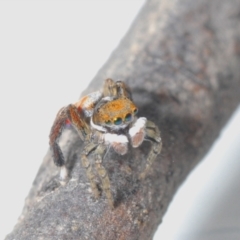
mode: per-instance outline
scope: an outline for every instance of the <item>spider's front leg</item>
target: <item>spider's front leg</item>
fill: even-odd
[[[145,169],[140,175],[140,179],[144,179],[150,168],[155,160],[157,156],[161,151],[162,147],[162,141],[160,136],[160,132],[158,128],[155,123],[152,122],[143,117],[137,119],[137,120],[134,124],[129,130],[129,134],[131,138],[131,142],[133,147],[135,148],[141,145],[144,139],[147,140],[151,141],[151,148],[147,158],[147,163]]]

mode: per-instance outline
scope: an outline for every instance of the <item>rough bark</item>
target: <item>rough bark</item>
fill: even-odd
[[[72,169],[70,181],[65,186],[61,186],[58,181],[58,169],[54,166],[50,152],[48,152],[38,173],[26,201],[24,210],[12,233],[8,235],[6,239],[16,239],[20,240],[39,239],[97,239],[146,240],[152,238],[174,194],[179,186],[196,164],[202,159],[218,136],[220,131],[239,103],[240,93],[240,1],[201,0],[197,1],[187,0],[150,0],[145,5],[129,31],[103,68],[99,72],[90,85],[87,92],[99,89],[106,78],[121,79],[129,84],[133,92],[133,97],[139,108],[139,116],[145,116],[156,123],[161,131],[163,143],[163,149],[145,180],[138,180],[138,176],[145,165],[145,158],[149,150],[149,143],[144,143],[140,148],[132,150],[125,156],[121,157],[111,152],[105,158],[104,165],[109,174],[116,207],[112,210],[108,205],[104,194],[97,200],[93,199],[85,172],[81,166],[79,158],[83,143],[72,129],[66,130],[62,138],[61,143],[68,160],[68,167]]]

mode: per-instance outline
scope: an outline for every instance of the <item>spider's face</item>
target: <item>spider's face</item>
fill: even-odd
[[[117,130],[125,128],[133,121],[137,112],[137,108],[136,106],[130,99],[123,97],[124,98],[120,98],[113,100],[109,101],[98,107],[96,107],[95,111],[94,111],[92,119],[94,124],[114,130]]]

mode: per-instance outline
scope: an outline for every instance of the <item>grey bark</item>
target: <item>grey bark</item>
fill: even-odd
[[[220,131],[240,102],[240,1],[201,0],[197,1],[187,0],[150,0],[145,5],[129,31],[108,61],[93,80],[86,92],[90,92],[99,89],[106,78],[120,79],[126,81],[133,91],[133,98],[139,109],[139,116],[145,116],[157,124],[161,131],[163,143],[163,149],[145,180],[138,180],[138,176],[145,165],[145,158],[149,150],[149,143],[144,143],[140,148],[132,150],[124,157],[119,156],[111,152],[105,158],[104,165],[109,174],[113,194],[116,206],[113,210],[108,206],[104,193],[97,201],[93,199],[85,172],[81,166],[79,157],[82,149],[83,143],[72,129],[66,130],[61,140],[61,145],[68,160],[67,165],[71,170],[71,179],[65,186],[61,186],[58,181],[58,169],[54,166],[50,151],[46,155],[27,198],[23,212],[16,226],[6,239],[28,240],[33,239],[93,239],[146,240],[152,238],[174,194],[179,186],[198,162],[202,159],[218,136]]]

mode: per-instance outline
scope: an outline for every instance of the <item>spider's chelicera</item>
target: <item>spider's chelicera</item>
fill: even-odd
[[[158,127],[152,122],[143,117],[137,117],[138,110],[132,99],[131,92],[128,86],[123,81],[114,81],[111,79],[106,79],[102,90],[91,93],[84,97],[74,104],[69,105],[60,109],[53,124],[50,134],[50,139],[49,143],[53,153],[53,160],[56,165],[61,167],[60,175],[61,181],[66,181],[68,177],[68,172],[65,166],[65,160],[59,145],[58,141],[66,124],[70,122],[84,142],[84,148],[81,157],[82,166],[86,169],[86,173],[90,183],[92,191],[97,199],[100,195],[95,180],[95,176],[92,170],[92,166],[88,158],[91,152],[94,157],[95,168],[101,180],[102,187],[107,197],[109,204],[113,207],[114,203],[110,188],[110,182],[107,172],[102,164],[103,159],[107,150],[111,147],[118,154],[122,155],[127,154],[129,142],[133,148],[139,147],[145,139],[150,140],[152,144],[147,160],[146,169],[140,174],[140,178],[144,178],[146,174],[162,148],[162,143]]]

